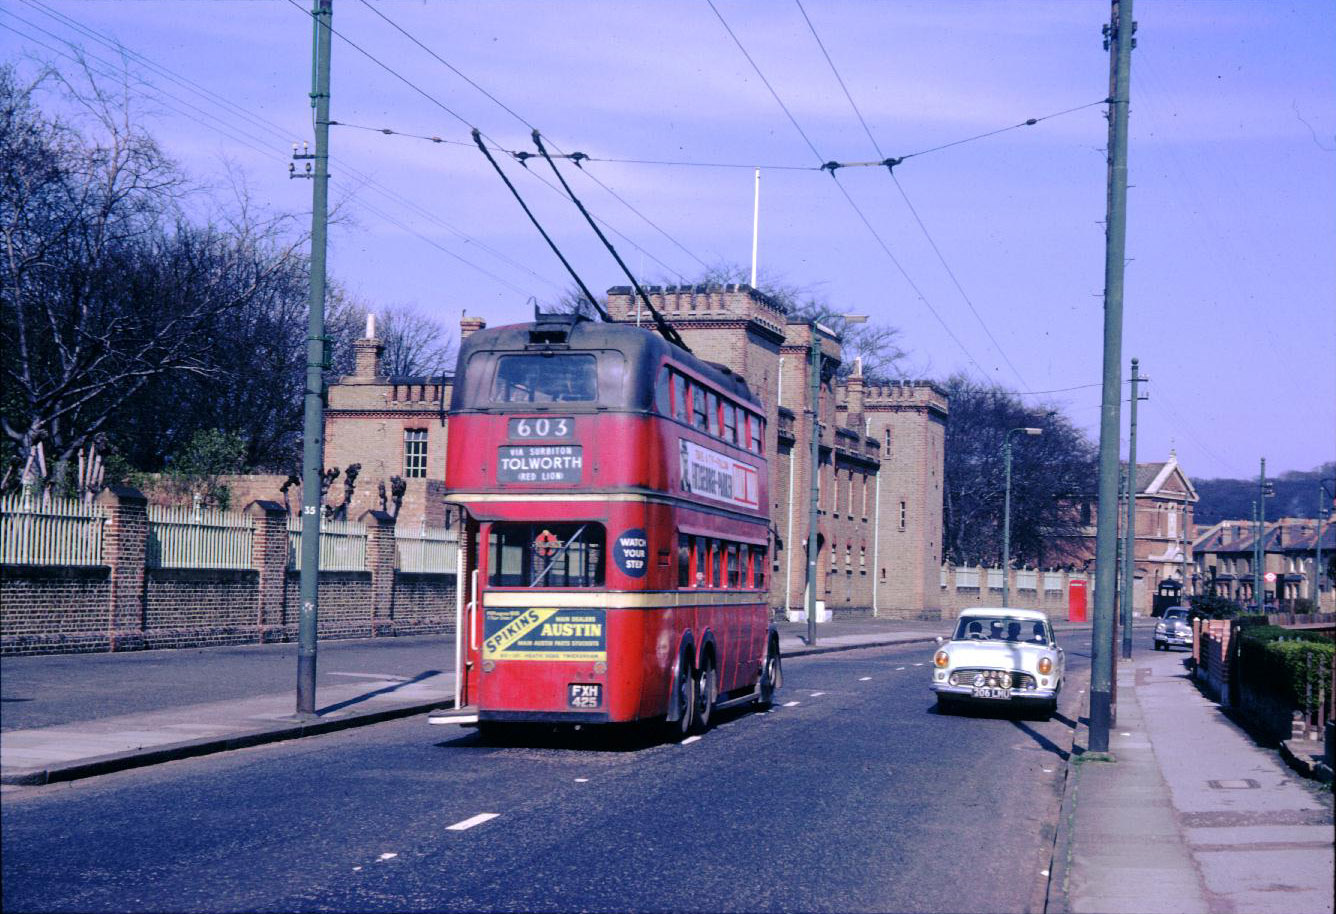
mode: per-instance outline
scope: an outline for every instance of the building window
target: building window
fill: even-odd
[[[899,529],[903,531],[907,526],[907,503],[902,500],[899,504]]]
[[[404,477],[409,478],[425,478],[427,474],[427,429],[406,429],[404,435]]]

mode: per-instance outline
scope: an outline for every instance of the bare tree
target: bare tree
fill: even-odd
[[[25,86],[11,66],[0,67],[0,272],[0,335],[8,355],[2,368],[6,391],[0,428],[21,461],[44,438],[52,462],[68,462],[157,378],[218,377],[210,355],[219,321],[248,304],[296,259],[294,246],[274,250],[264,227],[190,223],[181,206],[186,180],[135,120],[127,94],[114,97],[85,68],[78,85],[51,70]],[[48,88],[79,108],[84,126],[42,114],[34,98]]]
[[[1008,430],[1033,426],[1043,429],[1041,436],[1014,438],[1011,480],[1011,554],[1014,561],[1036,564],[1042,559],[1061,561],[1051,547],[1079,534],[1079,518],[1073,510],[1074,501],[1095,490],[1097,453],[1095,447],[1070,421],[1049,407],[1029,407],[1014,393],[956,375],[944,382],[951,406],[946,430],[944,481],[944,554],[956,563],[1001,564],[1005,487],[1003,444]]]

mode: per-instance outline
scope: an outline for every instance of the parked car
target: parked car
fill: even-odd
[[[1055,712],[1065,670],[1065,654],[1056,642],[1049,620],[1043,612],[1008,608],[978,608],[962,612],[950,639],[938,639],[940,648],[935,652],[931,688],[936,694],[939,711],[951,710],[959,703],[1030,708],[1049,716]]]
[[[1191,649],[1193,641],[1193,634],[1189,618],[1189,611],[1187,607],[1173,606],[1165,609],[1162,619],[1155,625],[1154,637],[1154,650],[1167,650],[1173,646],[1181,646]]]

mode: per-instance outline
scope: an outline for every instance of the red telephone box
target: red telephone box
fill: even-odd
[[[1087,622],[1087,583],[1083,580],[1073,580],[1069,582],[1068,607],[1068,621],[1077,622]]]

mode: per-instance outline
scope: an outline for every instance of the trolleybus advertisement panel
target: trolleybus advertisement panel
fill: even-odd
[[[607,660],[605,609],[545,608],[514,609],[504,608],[485,608],[483,658],[490,660],[546,660],[596,662]]]
[[[759,508],[759,475],[756,468],[683,438],[680,442],[680,485],[683,492],[733,506],[754,509]]]
[[[578,445],[508,445],[499,447],[497,470],[497,479],[502,482],[545,483],[580,483],[582,476],[582,447]]]

